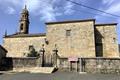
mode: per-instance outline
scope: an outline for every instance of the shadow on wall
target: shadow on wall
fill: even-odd
[[[100,32],[95,28],[95,45],[96,53],[96,57],[103,57],[103,44],[102,39],[104,38]]]
[[[0,69],[0,71],[6,71],[14,69],[13,68],[13,62],[12,58],[6,58],[6,57],[2,59],[2,63]]]
[[[13,68],[18,68],[31,67],[36,67],[37,65],[37,59],[39,58],[33,57],[24,58],[20,58],[16,57],[18,58],[14,57],[15,58],[9,57],[5,57],[7,58],[3,58],[2,66],[1,64],[0,70],[3,71],[13,70]]]

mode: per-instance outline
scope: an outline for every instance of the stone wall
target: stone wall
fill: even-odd
[[[80,72],[95,73],[118,73],[119,75],[120,71],[120,58],[79,58],[78,62],[76,62],[76,64],[72,65],[71,67],[74,67],[75,69],[74,65],[75,67],[76,65],[77,64],[77,68],[76,66],[77,69],[73,70],[76,71]],[[70,64],[70,63],[67,58],[60,58],[58,64],[60,70],[65,70],[70,71]]]
[[[94,33],[94,20],[89,20],[91,21],[83,21],[75,22],[59,23],[47,24],[47,37],[46,35],[48,42],[49,40],[49,45],[45,46],[47,47],[47,53],[52,53],[52,51],[55,47],[55,43],[58,50],[58,55],[61,57],[69,57],[73,56],[82,57],[95,57],[95,48]],[[67,31],[69,32],[67,37]]]
[[[41,49],[43,43],[44,44],[45,43],[44,38],[45,40],[45,36],[41,36],[37,37],[22,37],[8,38],[4,38],[4,43],[3,44],[6,50],[8,50],[7,57],[23,57],[27,55],[25,54],[29,52],[29,46],[33,46],[37,52]]]
[[[4,42],[3,44],[6,50],[8,50],[7,58],[8,57],[25,57],[29,50],[29,46],[33,46],[37,52],[41,49],[43,43],[44,45],[45,43],[44,49],[45,47],[46,61],[51,61],[47,58],[53,53],[53,49],[55,49],[55,44],[58,51],[58,55],[61,57],[82,57],[119,57],[118,46],[117,41],[116,28],[116,24],[95,24],[95,21],[93,20],[81,20],[79,21],[74,21],[49,23],[45,26],[47,26],[47,30],[46,35],[42,36],[31,36],[23,37],[21,36],[17,37],[17,35],[13,37],[6,37],[4,38]]]
[[[116,29],[116,25],[115,24],[109,25],[110,24],[106,25],[108,24],[104,25],[96,25],[95,31],[96,35],[96,45],[101,46],[102,49],[98,49],[98,51],[96,52],[100,53],[100,51],[102,56],[99,57],[119,57],[119,52],[117,38]]]
[[[62,70],[69,70],[70,67],[68,66],[70,66],[69,63],[68,59],[66,58],[61,58],[59,59],[57,64],[59,64],[57,66]]]
[[[85,67],[84,71],[90,73],[120,73],[120,58],[85,58],[87,59],[83,59],[83,62],[86,64],[84,65]]]
[[[15,58],[11,57],[7,57],[3,59],[3,65],[5,66],[2,66],[7,68],[11,67],[11,69],[15,68],[19,68],[32,67],[36,67],[38,64],[37,65],[38,61],[37,62],[38,58],[33,57],[23,58],[13,57]]]

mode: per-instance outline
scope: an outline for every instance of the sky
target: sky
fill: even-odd
[[[5,33],[6,30],[7,32],[7,34],[13,34],[17,32],[18,32],[19,25],[20,15],[21,12],[24,7],[25,3],[26,4],[29,11],[30,17],[29,15],[30,21],[30,26],[29,32],[32,33],[44,33],[46,32],[46,28],[45,24],[46,22],[59,21],[70,20],[87,19],[96,19],[96,23],[112,23],[114,22],[119,24],[117,25],[116,30],[118,39],[118,43],[120,43],[120,17],[117,17],[113,16],[97,11],[93,10],[77,5],[65,0],[0,0],[0,44],[4,43],[3,42],[3,36]],[[102,10],[106,12],[120,16],[120,0],[71,0],[78,3],[82,3],[83,4],[97,9]]]

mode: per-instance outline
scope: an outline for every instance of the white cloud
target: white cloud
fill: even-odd
[[[23,4],[26,4],[30,12],[33,12],[40,8],[41,4],[42,5],[40,0],[25,0],[27,1]]]
[[[57,8],[53,7],[59,3],[59,0],[46,0],[48,1],[42,0],[27,0],[26,2],[29,10],[30,12],[37,16],[40,16],[40,19],[46,21],[56,21],[56,16],[60,16],[61,14],[57,9],[59,8],[55,9]]]
[[[8,7],[6,11],[7,14],[15,14],[15,9],[11,7]]]
[[[117,14],[119,14],[120,12],[120,1],[119,3],[111,5],[106,11],[110,13]]]
[[[33,14],[38,16],[39,15],[40,15],[40,19],[42,20],[49,21],[56,21],[56,16],[60,16],[64,14],[70,15],[70,13],[71,15],[74,11],[71,9],[75,6],[71,3],[66,1],[56,0],[46,0],[48,1],[42,0],[30,0],[32,1],[27,0],[26,2],[31,13],[33,13]],[[63,9],[62,10],[58,7],[62,7]],[[58,6],[62,4],[64,6]]]
[[[73,4],[67,1],[55,0],[3,0],[5,1],[1,0],[0,1],[1,2],[0,4],[4,3],[2,4],[6,4],[1,6],[7,7],[6,6],[10,8],[5,11],[10,13],[8,14],[13,14],[16,10],[17,9],[23,8],[25,4],[26,4],[31,14],[31,15],[38,16],[39,16],[40,19],[46,21],[54,21],[56,20],[56,16],[60,16],[65,14],[68,15],[69,15],[75,12],[74,11],[72,8],[75,6]],[[63,6],[58,6],[61,5]],[[14,6],[14,10],[13,8]],[[60,7],[62,8],[59,8]]]
[[[68,2],[65,4],[64,11],[65,11],[64,14],[68,14],[66,15],[71,14],[75,11],[72,9],[74,5],[70,2]]]
[[[42,15],[41,18],[42,20],[51,21],[56,21],[56,15],[53,8],[51,6],[47,6],[46,8],[41,10],[40,13]]]
[[[51,0],[46,1],[42,0],[38,0],[34,1],[35,0],[31,1],[33,0],[29,1],[28,0],[27,4],[30,11],[32,13],[38,16],[40,16],[41,21],[42,20],[49,21],[56,21],[56,15],[55,10],[53,6],[54,6],[52,2],[50,3],[49,1]]]
[[[120,0],[103,0],[103,2],[100,9],[105,11],[106,12],[113,14],[118,15],[120,16]],[[118,24],[116,29],[118,36],[118,43],[120,43],[120,18],[118,17],[114,18],[116,17],[112,18],[107,18],[110,17],[111,17],[113,16],[103,13],[100,15],[96,15],[95,17],[97,20],[98,21],[104,22],[102,21],[106,22],[111,21],[119,23]],[[107,15],[108,17],[106,17]],[[102,6],[103,5],[105,6]],[[107,5],[107,6],[106,7],[106,5]],[[102,16],[101,17],[101,15],[102,15]]]
[[[100,10],[105,10],[103,11],[107,12],[111,14],[118,15],[120,14],[120,1],[114,0],[103,0],[103,1],[102,5],[104,5],[111,4],[109,6],[101,6]],[[110,20],[110,18],[112,19],[115,18],[113,19],[117,21],[119,18],[116,17],[116,20],[115,17],[114,16],[104,13],[100,14],[99,12],[100,15],[96,15],[95,18],[98,20],[104,21],[108,19],[109,18]],[[116,1],[117,1],[117,2],[116,3]]]

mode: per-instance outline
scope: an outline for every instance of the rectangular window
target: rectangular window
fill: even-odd
[[[66,30],[66,36],[71,36],[71,30]]]

